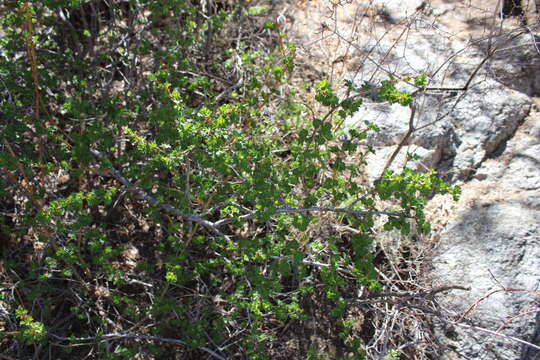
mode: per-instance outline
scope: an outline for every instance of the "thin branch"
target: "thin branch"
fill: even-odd
[[[473,80],[481,69],[485,64],[489,60],[498,52],[501,47],[515,39],[523,34],[525,32],[521,31],[516,34],[512,36],[503,43],[498,46],[494,48],[489,50],[483,59],[475,68],[469,77],[467,81],[463,87],[455,90],[462,92],[448,111],[431,122],[423,125],[414,130],[417,131],[430,126],[444,119],[451,114],[460,102],[464,97],[467,91],[471,86]],[[425,90],[432,90],[437,88],[431,88]]]
[[[230,95],[233,92],[239,89],[244,83],[244,82],[241,78],[237,83],[229,87],[216,96],[215,101],[218,102],[224,99]]]
[[[422,291],[414,293],[406,292],[387,292],[379,294],[370,294],[354,300],[354,302],[359,303],[378,301],[388,302],[387,298],[402,298],[406,300],[417,298],[421,298],[432,297],[437,294],[443,292],[451,290],[459,290],[470,291],[470,288],[456,285],[450,285],[448,286],[443,286],[426,291]]]
[[[540,350],[540,346],[531,343],[516,337],[515,337],[491,330],[471,325],[464,324],[462,323],[454,322],[455,325],[466,328],[474,330],[476,330],[484,332],[511,340],[533,348],[539,350]]]
[[[209,221],[195,215],[184,213],[173,205],[158,202],[155,198],[150,195],[144,190],[134,185],[119,171],[113,167],[109,168],[110,173],[128,189],[141,199],[152,205],[160,208],[169,213],[179,216],[189,222],[193,222],[202,225],[213,233],[222,237],[229,239],[227,235],[223,234],[218,228],[224,225],[232,222],[232,219],[224,219],[214,222]],[[283,214],[315,212],[326,212],[345,213],[356,216],[379,215],[383,215],[399,217],[409,217],[411,216],[400,212],[379,211],[373,210],[354,210],[346,208],[319,207],[318,206],[303,208],[279,208],[275,210],[275,214]],[[89,150],[100,160],[106,159],[106,156],[99,151],[94,149]],[[256,212],[253,212],[239,217],[242,220],[252,219],[256,217]]]
[[[133,185],[127,178],[125,178],[121,172],[111,166],[109,170],[113,176],[115,178],[119,181],[142,200],[143,200],[154,206],[158,207],[167,212],[178,216],[189,222],[193,222],[203,226],[215,234],[228,239],[226,235],[219,231],[215,223],[211,222],[193,214],[188,214],[184,213],[175,206],[165,203],[161,203],[141,188]],[[106,156],[97,150],[91,149],[89,150],[100,160],[106,159]]]
[[[53,334],[48,335],[58,340],[65,341],[82,341],[86,342],[91,341],[96,341],[101,342],[109,340],[122,339],[129,339],[148,340],[155,341],[178,344],[188,346],[188,345],[185,341],[177,339],[160,337],[156,336],[149,336],[133,334],[118,334],[113,333],[109,334],[105,334],[101,336],[97,337],[80,337],[78,338],[64,337]],[[203,347],[197,347],[198,349],[203,351],[220,360],[227,360],[226,358],[220,355],[214,351],[206,347],[202,346]]]
[[[533,294],[537,295],[540,293],[535,291],[526,289],[514,288],[501,288],[503,289],[498,289],[488,292],[488,293],[477,300],[462,314],[458,320],[458,321],[462,321],[463,320],[478,307],[480,303],[495,294],[501,292],[524,292]]]
[[[328,267],[332,266],[331,264],[323,263],[317,261],[313,261],[305,259],[303,259],[302,262],[303,264],[312,266],[317,267]],[[269,256],[269,258],[275,260],[280,260],[287,259],[289,260],[293,258],[290,256],[278,256],[272,255],[274,256]],[[345,268],[341,267],[337,267],[336,269],[337,271],[351,275],[352,273],[351,271]]]
[[[285,207],[276,209],[274,213],[279,214],[305,213],[312,212],[324,212],[345,213],[356,216],[379,215],[383,215],[399,217],[412,217],[409,215],[404,213],[398,212],[381,211],[371,210],[354,210],[347,208],[340,208],[324,207],[312,206],[314,207],[300,208],[293,208]],[[214,223],[215,228],[232,222],[232,219],[223,219]],[[239,217],[240,220],[245,220],[252,219],[256,217],[256,212],[251,212],[253,213],[246,214]]]
[[[506,327],[513,321],[518,318],[523,316],[540,312],[540,309],[533,309],[535,310],[531,310],[520,313],[511,317],[502,323],[496,330],[496,332],[499,332]]]
[[[138,284],[146,287],[153,288],[154,286],[155,285],[145,282],[139,280],[126,277],[122,277],[123,280],[130,284]]]
[[[401,149],[406,143],[415,130],[414,125],[414,117],[416,113],[416,105],[413,100],[413,102],[410,106],[411,110],[411,114],[409,120],[409,125],[408,130],[406,134],[403,138],[386,163],[379,177],[380,181],[383,177],[385,172],[391,165],[399,153]]]
[[[400,217],[402,216],[407,217],[411,217],[405,213],[397,212],[382,211],[370,210],[354,210],[347,208],[318,207],[314,206],[315,207],[301,208],[278,208],[275,213],[294,213],[317,212],[327,212],[346,213],[352,215],[358,216],[377,215],[383,215]]]
[[[26,185],[20,182],[14,174],[6,167],[2,167],[1,169],[6,175],[8,180],[15,186],[22,191],[22,192],[32,203],[37,210],[41,210],[44,206],[41,200],[35,197],[33,188],[32,188],[30,183]]]
[[[540,50],[538,46],[538,43],[540,42],[537,42],[535,36],[530,27],[525,27],[530,35],[531,36],[531,40],[535,48],[540,55]]]

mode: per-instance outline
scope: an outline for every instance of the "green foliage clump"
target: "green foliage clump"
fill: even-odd
[[[17,336],[25,343],[30,345],[42,342],[46,339],[46,330],[44,324],[40,322],[34,320],[28,313],[29,312],[20,305],[16,310],[16,317],[20,323],[20,331]]]
[[[265,359],[283,330],[292,323],[300,326],[312,316],[308,304],[314,297],[327,308],[337,328],[336,338],[361,358],[362,342],[346,319],[348,294],[362,287],[373,292],[381,290],[373,262],[372,247],[376,216],[387,217],[385,230],[398,229],[404,234],[430,231],[423,212],[427,197],[436,192],[457,194],[458,190],[441,181],[434,172],[416,173],[408,169],[400,174],[388,172],[371,186],[359,181],[366,167],[365,158],[372,149],[361,144],[371,131],[378,131],[376,124],[366,122],[363,128],[343,130],[342,122],[363,104],[359,95],[342,99],[326,79],[316,85],[315,103],[303,98],[290,81],[295,73],[295,46],[287,44],[277,25],[263,18],[268,6],[204,8],[197,1],[48,1],[13,2],[2,5],[0,56],[1,91],[0,116],[0,203],[16,216],[1,221],[1,234],[11,241],[6,249],[4,283],[11,282],[18,296],[10,299],[18,324],[16,353],[21,357],[46,351],[38,345],[48,341],[49,357],[64,358],[90,354],[100,359],[128,359],[143,352],[159,358],[198,358],[202,353]],[[408,105],[414,100],[411,94],[396,91],[394,79],[382,83],[379,96],[387,102]],[[318,231],[327,220],[355,228],[355,233],[323,236]],[[234,24],[250,22],[263,43],[257,43]],[[391,201],[393,209],[379,209],[383,201]],[[315,351],[304,356],[318,358]],[[414,83],[425,86],[425,78]]]

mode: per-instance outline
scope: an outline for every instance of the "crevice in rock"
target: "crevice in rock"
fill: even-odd
[[[520,360],[536,360],[540,359],[540,351],[531,347],[524,345],[521,353]],[[535,328],[530,337],[529,342],[533,344],[540,344],[540,302],[538,302],[537,305],[539,311],[536,316]]]
[[[531,105],[528,110],[524,117],[520,120],[518,124],[512,132],[506,137],[501,139],[498,144],[494,146],[492,151],[488,152],[487,150],[482,160],[465,176],[461,179],[465,182],[469,181],[475,177],[477,172],[482,166],[486,160],[498,158],[504,154],[506,150],[508,142],[513,139],[513,138],[517,132],[531,114],[533,110],[533,106]]]
[[[521,1],[522,0],[503,0],[503,5],[501,13],[502,17],[519,16],[523,16],[524,14],[523,7]]]
[[[507,147],[507,143],[509,139],[505,139],[507,140],[501,141],[501,142],[495,149],[492,153],[488,155],[487,154],[486,159],[493,159],[497,158],[503,154]]]

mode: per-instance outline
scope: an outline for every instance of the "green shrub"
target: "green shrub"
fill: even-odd
[[[329,308],[336,323],[336,338],[361,357],[361,343],[343,319],[351,289],[380,290],[371,252],[375,216],[387,217],[386,230],[398,229],[408,235],[413,225],[421,232],[430,231],[423,212],[427,197],[436,192],[458,194],[458,190],[441,181],[434,173],[388,172],[371,186],[358,181],[367,165],[364,158],[371,150],[360,143],[377,126],[368,122],[363,129],[342,129],[343,120],[363,104],[359,96],[340,97],[326,79],[317,83],[314,103],[290,83],[295,73],[295,46],[287,44],[277,25],[260,17],[269,7],[204,8],[196,1],[165,0],[97,1],[51,0],[4,3],[0,27],[6,34],[0,41],[1,106],[0,201],[17,216],[2,221],[2,233],[11,239],[6,255],[4,281],[11,282],[19,295],[9,299],[19,321],[18,357],[45,350],[56,359],[92,353],[95,359],[129,358],[142,353],[159,358],[198,358],[203,350],[230,356],[238,353],[253,359],[265,358],[287,323],[300,324],[311,316],[305,301],[314,297]],[[385,85],[384,99],[406,105],[414,100],[409,94],[397,93],[390,80]],[[352,234],[323,234],[318,230],[329,221],[359,230]],[[258,41],[242,32],[242,22],[257,30]],[[377,208],[384,201],[393,201],[391,210]],[[48,350],[34,345],[48,341]],[[133,333],[148,341],[135,341]]]

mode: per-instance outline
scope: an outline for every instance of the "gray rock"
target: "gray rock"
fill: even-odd
[[[448,91],[429,93],[418,99],[415,125],[418,129],[396,159],[392,168],[398,170],[404,166],[407,152],[414,149],[423,159],[417,162],[409,162],[408,166],[417,169],[432,168],[449,170],[451,180],[463,180],[464,199],[457,205],[457,217],[444,228],[434,255],[431,275],[437,284],[470,286],[470,292],[454,292],[438,299],[444,307],[459,317],[478,301],[477,307],[469,315],[469,319],[479,327],[495,331],[507,321],[503,334],[530,341],[540,338],[540,318],[533,313],[538,299],[529,292],[540,290],[540,116],[531,116],[532,100],[528,95],[538,92],[540,71],[536,69],[537,54],[532,49],[524,34],[509,42],[486,67],[479,72],[466,93]],[[396,44],[380,42],[374,47],[367,46],[357,52],[360,66],[354,81],[358,85],[369,79],[375,88],[392,73],[401,76],[428,73],[431,87],[463,87],[483,57],[484,48],[472,46],[452,58],[452,54],[468,46],[459,40],[451,42],[421,30],[409,36],[406,43]],[[378,177],[388,159],[407,132],[411,110],[407,107],[386,104],[373,97],[366,99],[363,108],[345,123],[354,128],[365,119],[375,123],[382,129],[365,141],[379,150],[368,158],[368,177],[372,180]],[[472,359],[493,360],[500,359],[539,360],[538,354],[516,342],[480,331],[456,327],[450,332],[441,325],[436,334],[446,349],[442,359]],[[526,290],[522,291],[502,291],[502,287]],[[399,84],[403,90],[409,85]],[[490,292],[494,293],[479,302]]]
[[[477,303],[476,307],[466,317],[478,327],[494,331],[504,324],[501,333],[540,345],[540,313],[536,314],[540,284],[540,115],[534,108],[530,96],[540,92],[539,54],[530,32],[509,40],[503,36],[492,39],[502,50],[478,72],[465,95],[458,91],[431,92],[417,99],[416,131],[395,161],[392,168],[398,170],[405,165],[407,152],[415,152],[424,158],[406,165],[421,171],[424,167],[449,171],[451,181],[463,181],[463,198],[449,214],[456,214],[455,218],[437,217],[442,231],[433,255],[433,268],[428,274],[435,282],[425,286],[450,285],[470,286],[470,292],[457,291],[438,296],[438,303],[458,318]],[[398,44],[382,41],[357,48],[358,72],[350,76],[358,86],[367,80],[376,88],[392,73],[400,77],[428,74],[430,87],[463,87],[475,69],[484,60],[485,49],[482,44],[471,45],[457,38],[435,36],[433,29],[412,29],[406,40]],[[435,336],[445,347],[441,359],[463,360],[468,359],[497,360],[501,359],[540,360],[540,353],[507,338],[457,326],[451,329],[440,323]],[[368,157],[368,177],[372,180],[378,177],[388,159],[407,132],[411,112],[409,108],[384,103],[371,93],[360,111],[346,121],[347,126],[356,127],[364,120],[373,121],[382,131],[369,137],[365,142],[379,150]],[[456,29],[468,28],[469,16],[451,11],[433,9],[432,14],[455,17],[462,22]],[[401,82],[398,87],[405,90],[409,86]],[[507,291],[502,289],[513,288],[521,291]],[[443,206],[450,206],[447,199]]]
[[[463,210],[457,220],[449,226],[441,238],[437,256],[433,260],[434,272],[441,283],[462,285],[472,287],[470,292],[460,292],[443,300],[444,305],[461,314],[465,313],[472,305],[478,302],[477,306],[470,314],[470,318],[482,327],[493,331],[516,315],[535,309],[534,297],[527,291],[538,291],[540,287],[539,271],[540,267],[540,206],[532,210],[526,198],[498,203],[480,202],[475,206]],[[480,331],[472,331],[455,327],[456,335],[453,341],[446,339],[446,344],[451,343],[463,358],[486,359],[519,359],[519,355],[523,350],[520,344],[500,338],[491,336]],[[502,333],[527,340],[535,330],[535,318],[529,315],[516,318],[504,328]],[[519,289],[522,291],[503,291],[501,287]],[[492,292],[488,298],[481,299]]]
[[[503,330],[504,334],[537,343],[540,339],[540,318],[531,313],[511,319],[516,315],[537,310],[539,296],[532,293],[540,288],[540,114],[534,112],[523,124],[511,140],[506,143],[500,154],[483,162],[475,175],[476,179],[463,185],[463,198],[459,205],[457,218],[449,223],[442,234],[435,252],[431,274],[437,283],[471,286],[469,293],[458,292],[440,300],[445,307],[461,315],[478,301],[478,305],[469,318],[479,326],[494,331],[503,323],[509,322]],[[442,343],[454,349],[446,352],[444,359],[484,359],[488,360],[503,359],[538,360],[540,354],[515,342],[478,331],[455,327],[452,339],[447,337],[441,327],[438,334]],[[479,302],[486,295],[503,287],[526,291],[499,291]]]
[[[454,178],[466,179],[475,171],[486,158],[492,154],[499,145],[512,136],[518,126],[529,113],[531,102],[529,97],[517,91],[507,88],[484,71],[479,74],[465,95],[458,91],[430,92],[418,98],[415,125],[417,129],[408,144],[416,145],[444,155],[439,160],[451,160]],[[359,86],[367,79],[371,80],[375,88],[384,80],[388,78],[388,73],[417,75],[427,72],[431,80],[430,87],[460,87],[464,86],[473,70],[483,60],[477,49],[471,49],[466,61],[456,58],[452,61],[448,61],[454,48],[466,45],[453,45],[446,41],[438,41],[432,35],[421,33],[408,40],[407,44],[398,44],[389,57],[387,53],[393,44],[381,42],[371,53],[371,60],[364,62],[354,81]],[[354,127],[364,119],[375,123],[381,128],[380,132],[371,136],[368,141],[371,146],[388,146],[399,143],[408,130],[410,114],[410,109],[397,104],[391,105],[371,99],[367,99],[362,109],[346,121],[349,126]],[[375,64],[385,58],[383,68]]]
[[[532,191],[540,193],[540,116],[537,112],[533,112],[529,118],[521,125],[519,130],[511,140],[504,144],[499,156],[490,158],[485,161],[475,174],[475,178],[490,183],[496,184],[498,191],[511,193]],[[540,195],[535,201],[540,202]]]
[[[457,136],[456,153],[454,160],[454,168],[461,177],[467,177],[479,167],[484,160],[494,152],[497,147],[512,136],[517,128],[523,121],[530,111],[531,101],[527,96],[502,86],[494,80],[487,79],[475,87],[469,90],[462,102],[460,102],[449,116],[449,120]]]
[[[536,36],[532,33],[525,33],[513,39],[503,40],[504,45],[487,64],[487,69],[491,72],[493,77],[506,86],[524,93],[530,96],[540,96],[540,37]]]

